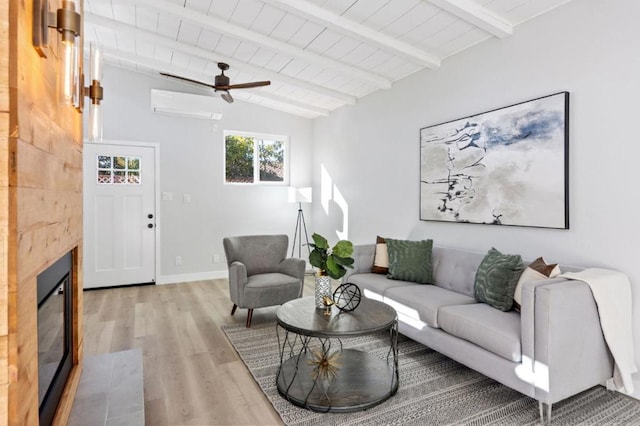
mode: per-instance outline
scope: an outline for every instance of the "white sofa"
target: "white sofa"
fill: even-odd
[[[590,288],[583,282],[559,278],[525,283],[523,287],[521,312],[511,311],[503,312],[483,303],[478,303],[474,297],[474,285],[476,270],[486,254],[433,246],[432,256],[434,285],[392,280],[383,275],[371,273],[375,252],[375,244],[358,246],[354,248],[354,269],[349,270],[343,281],[356,284],[367,298],[383,301],[396,309],[401,333],[503,384],[539,401],[542,421],[550,421],[552,404],[597,385],[612,377],[613,361],[603,337],[597,309]],[[564,273],[577,269],[560,265]]]

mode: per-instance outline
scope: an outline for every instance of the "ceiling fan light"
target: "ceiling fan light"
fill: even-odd
[[[225,91],[221,91],[220,90],[222,99],[229,103],[233,103],[234,99],[233,98],[228,91],[224,90]]]

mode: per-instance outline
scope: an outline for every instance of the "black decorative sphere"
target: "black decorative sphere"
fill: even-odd
[[[360,303],[361,299],[361,291],[357,285],[350,283],[346,283],[339,286],[335,291],[333,295],[333,299],[336,307],[342,311],[346,312],[350,312],[356,309]]]

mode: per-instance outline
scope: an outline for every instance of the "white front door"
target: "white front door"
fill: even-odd
[[[151,146],[120,145],[103,143],[84,143],[84,150],[84,288],[104,287],[155,282],[155,245],[156,235],[155,188],[156,184],[155,159],[155,148]]]

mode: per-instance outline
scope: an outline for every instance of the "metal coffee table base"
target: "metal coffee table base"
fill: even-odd
[[[301,353],[288,359],[282,364],[277,381],[277,387],[280,394],[294,404],[314,411],[327,412],[352,412],[366,409],[381,403],[395,394],[398,388],[395,366],[365,352],[345,348],[341,353],[341,366],[335,378],[314,380],[313,375],[314,366],[307,362],[312,358],[309,353]]]

